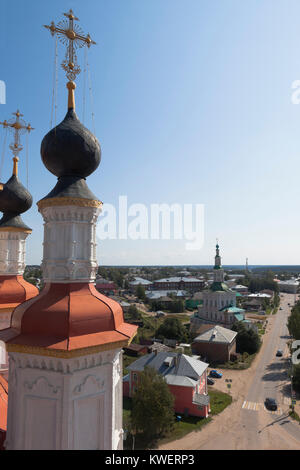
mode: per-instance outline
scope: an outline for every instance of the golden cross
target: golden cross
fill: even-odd
[[[8,129],[14,132],[14,142],[10,145],[10,149],[11,149],[15,157],[17,157],[19,153],[23,148],[20,141],[20,135],[26,132],[29,132],[35,129],[30,126],[30,124],[26,124],[24,120],[20,118],[23,116],[18,109],[15,113],[11,113],[17,118],[13,118],[8,121],[6,120],[0,123],[3,127]]]
[[[80,27],[73,21],[79,21],[77,17],[75,17],[72,10],[67,13],[63,13],[66,18],[61,21],[57,25],[52,21],[50,26],[44,24],[44,27],[50,30],[52,37],[56,34],[61,42],[67,46],[66,55],[61,67],[66,71],[66,75],[69,81],[74,81],[81,70],[77,62],[77,58],[75,50],[76,48],[80,48],[87,45],[88,49],[92,44],[96,44],[91,38],[89,34],[85,36]]]

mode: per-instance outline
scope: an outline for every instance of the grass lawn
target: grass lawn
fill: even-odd
[[[207,424],[212,420],[212,416],[216,415],[222,412],[227,406],[231,404],[233,398],[228,394],[220,391],[214,390],[209,390],[210,401],[211,407],[211,412],[208,418],[200,418],[191,416],[187,417],[182,416],[181,420],[175,422],[173,431],[167,436],[159,440],[155,445],[156,446],[181,438],[187,434],[194,431],[199,431]],[[123,417],[124,419],[130,415],[131,405],[131,399],[124,397],[123,400]],[[138,447],[138,441],[137,444]]]

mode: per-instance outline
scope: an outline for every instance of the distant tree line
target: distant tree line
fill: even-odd
[[[115,283],[118,287],[123,288],[127,288],[128,284],[124,278],[129,272],[129,268],[125,267],[99,267],[98,270],[98,274],[102,277],[106,279]]]
[[[250,292],[254,293],[266,289],[271,290],[278,293],[279,289],[278,285],[276,281],[274,281],[274,276],[275,276],[273,272],[269,271],[264,277],[259,277],[251,276],[250,274],[246,274],[243,282],[245,286],[247,286]]]
[[[162,301],[162,302],[158,300],[155,300],[151,302],[151,310],[153,311],[157,311],[167,309],[169,312],[174,313],[180,313],[184,312],[184,302],[181,300],[175,300],[171,301],[166,304]]]

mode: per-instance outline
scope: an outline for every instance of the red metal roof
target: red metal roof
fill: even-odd
[[[68,351],[130,340],[136,334],[137,326],[125,323],[122,308],[117,302],[99,293],[93,284],[79,283],[62,284],[58,283],[48,283],[38,296],[18,306],[13,312],[11,324],[11,328],[0,332],[0,338],[9,343],[20,345]]]
[[[35,286],[31,284],[24,280],[23,276],[19,275],[14,276],[0,275],[0,309],[9,308],[14,308],[21,303],[34,297],[38,295],[39,291]]]

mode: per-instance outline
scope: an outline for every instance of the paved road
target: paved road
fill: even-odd
[[[300,449],[300,425],[289,418],[290,382],[287,372],[288,366],[287,357],[278,358],[276,356],[276,351],[281,348],[287,356],[288,352],[286,344],[289,338],[286,324],[290,309],[288,302],[292,306],[294,302],[294,295],[284,294],[281,303],[282,310],[278,311],[276,315],[270,318],[261,352],[255,362],[253,370],[243,371],[231,375],[235,377],[232,386],[239,389],[232,405],[217,417],[199,433],[193,433],[163,448],[184,449],[249,449],[253,450],[272,449]],[[279,411],[271,413],[264,408],[264,401],[266,397],[276,398],[279,405]]]
[[[244,406],[241,417],[241,423],[248,435],[249,448],[256,449],[261,449],[263,440],[260,438],[265,429],[272,426],[277,427],[281,427],[295,439],[299,440],[300,447],[300,426],[288,417],[289,406],[290,402],[290,381],[287,373],[288,369],[288,363],[287,359],[288,353],[287,342],[289,335],[286,324],[290,309],[294,302],[294,295],[285,294],[281,301],[282,310],[278,311],[269,336],[266,346],[258,364],[243,405]],[[278,413],[270,413],[264,407],[264,402],[267,397],[275,398],[279,406]],[[262,415],[267,413],[269,415],[268,422],[265,426],[262,423]],[[285,357],[276,357],[276,352],[279,348],[285,352]]]

